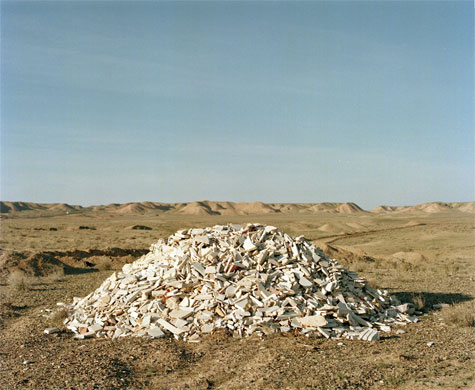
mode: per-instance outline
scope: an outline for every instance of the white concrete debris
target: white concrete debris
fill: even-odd
[[[47,334],[52,334],[60,332],[61,331],[57,328],[46,328],[45,330],[44,328],[44,333]]]
[[[121,272],[114,273],[95,291],[83,298],[75,298],[72,305],[62,305],[69,308],[71,314],[65,321],[67,328],[74,332],[77,338],[100,337],[146,336],[156,338],[171,334],[177,339],[198,343],[201,334],[207,334],[219,329],[229,329],[236,337],[291,331],[305,335],[341,339],[379,340],[381,332],[389,332],[392,326],[418,321],[411,304],[402,305],[386,291],[371,288],[364,279],[344,268],[303,237],[292,238],[275,227],[256,224],[231,225],[185,230],[180,230],[165,241],[161,240],[151,246],[150,252],[133,263],[124,265]]]

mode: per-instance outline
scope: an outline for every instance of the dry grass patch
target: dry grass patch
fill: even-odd
[[[442,265],[446,275],[448,276],[452,276],[457,274],[460,269],[460,265],[454,260],[446,260]]]
[[[105,263],[103,264],[99,267],[98,268],[103,271],[107,271],[112,270],[112,264],[108,263]]]
[[[451,305],[450,307],[443,308],[440,313],[443,321],[449,325],[460,327],[475,327],[475,303],[472,301],[464,303]]]
[[[26,276],[22,271],[18,270],[11,273],[8,278],[8,284],[12,287],[19,291],[23,292],[29,290],[32,283],[32,282],[31,278]]]
[[[34,285],[45,284],[51,284],[58,283],[63,281],[65,277],[63,269],[58,269],[45,276],[33,276],[29,275],[21,270],[16,270],[11,273],[10,274],[7,279],[7,282],[10,287],[20,292],[25,292],[31,290]]]
[[[69,312],[65,309],[63,308],[53,312],[53,313],[50,318],[51,318],[51,322],[52,326],[60,328],[60,327],[64,325],[64,321],[68,316]]]
[[[380,290],[384,289],[382,286],[383,284],[379,278],[377,277],[375,278],[366,278],[368,284],[371,288]]]
[[[358,273],[367,271],[369,267],[372,267],[372,263],[367,262],[369,261],[361,260],[356,260],[352,262],[343,261],[340,259],[337,260],[344,266],[352,271],[356,272]]]
[[[58,269],[50,273],[46,276],[40,278],[42,282],[47,283],[55,283],[63,281],[65,276],[64,273],[64,269]]]
[[[426,304],[425,298],[424,298],[423,294],[419,294],[421,293],[417,294],[413,294],[412,297],[412,301],[414,304],[416,310],[421,311],[425,308]]]

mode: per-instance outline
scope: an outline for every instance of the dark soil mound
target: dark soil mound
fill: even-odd
[[[127,229],[134,230],[152,230],[152,228],[144,225],[134,225],[132,226],[131,226]]]
[[[15,271],[19,271],[28,276],[40,277],[55,273],[74,274],[96,271],[95,270],[71,267],[50,254],[42,252],[4,252],[0,257],[0,274],[5,276]]]

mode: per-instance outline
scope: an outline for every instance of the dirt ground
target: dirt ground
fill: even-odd
[[[0,389],[388,389],[470,389],[475,388],[475,329],[473,325],[475,286],[475,216],[470,213],[452,211],[436,213],[417,212],[411,213],[302,214],[235,216],[158,215],[151,213],[132,215],[97,213],[48,216],[20,215],[1,219],[0,296]],[[65,330],[58,334],[47,335],[42,332],[46,327],[61,326],[62,318],[56,302],[71,302],[74,296],[84,296],[96,288],[115,269],[147,252],[150,244],[182,228],[231,223],[259,222],[274,225],[293,236],[304,235],[347,267],[363,275],[375,286],[388,290],[403,300],[414,302],[422,314],[418,323],[400,327],[405,333],[392,332],[377,342],[334,340],[281,334],[258,338],[235,339],[224,332],[207,335],[199,344],[189,344],[169,339],[156,340],[133,338],[76,340]],[[439,310],[433,304],[449,304]]]

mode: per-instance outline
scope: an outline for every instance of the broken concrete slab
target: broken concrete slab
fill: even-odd
[[[152,327],[154,328],[150,328],[147,333],[149,333],[147,334],[153,338],[158,338],[165,337],[165,334],[161,329],[157,327]]]
[[[57,328],[47,328],[43,330],[45,334],[51,334],[58,333],[61,331]]]
[[[314,328],[321,327],[325,327],[328,323],[328,322],[324,316],[320,315],[311,315],[313,316],[309,316],[298,318],[297,319],[303,327],[316,327]]]

